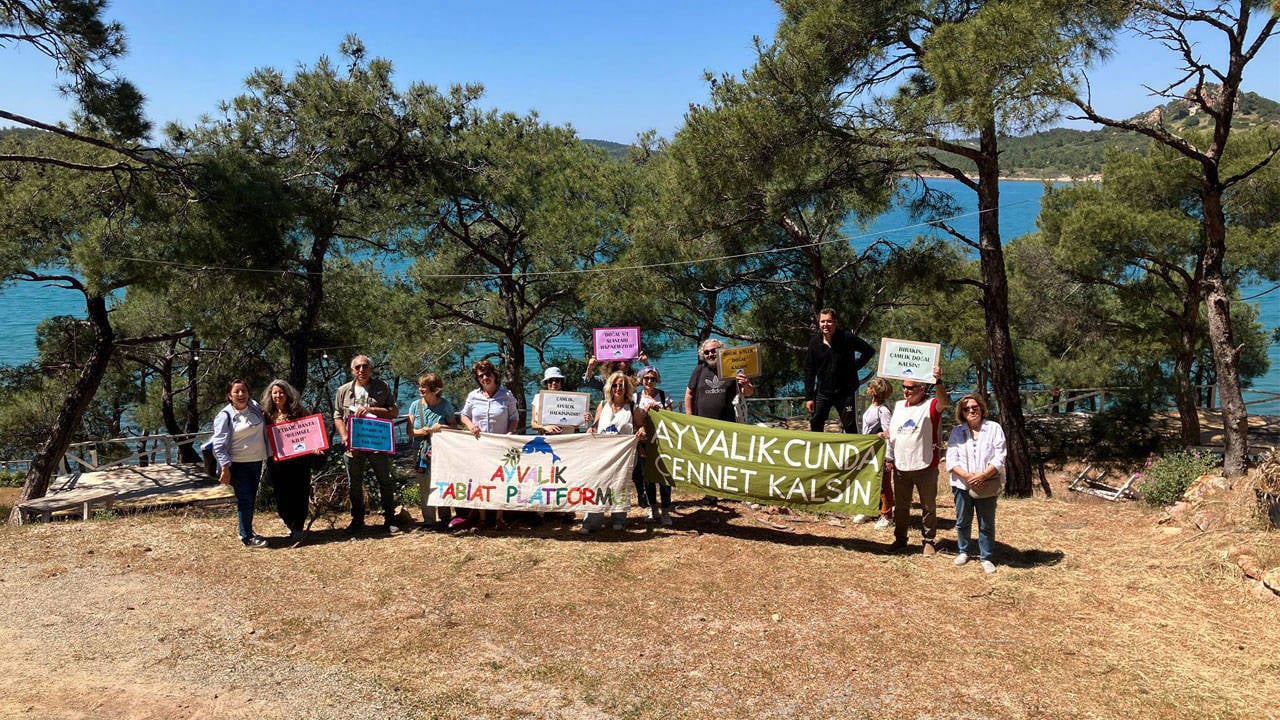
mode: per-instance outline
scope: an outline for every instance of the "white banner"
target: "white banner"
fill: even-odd
[[[624,511],[629,509],[628,490],[635,461],[637,441],[632,435],[581,434],[550,436],[502,435],[482,433],[478,439],[469,432],[445,429],[432,438],[431,481],[427,500],[429,505],[539,511]]]

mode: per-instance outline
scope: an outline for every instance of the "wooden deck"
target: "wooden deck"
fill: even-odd
[[[114,508],[125,510],[139,510],[182,505],[234,504],[234,493],[230,486],[212,482],[198,465],[180,465],[157,464],[144,467],[128,466],[84,473],[66,480],[55,480],[50,489],[51,496],[70,491],[109,491],[115,493]]]

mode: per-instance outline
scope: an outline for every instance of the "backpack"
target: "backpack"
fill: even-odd
[[[201,446],[201,454],[203,462],[203,468],[206,475],[210,478],[215,480],[220,478],[220,470],[217,459],[213,452],[212,439]],[[233,422],[229,414],[225,409],[221,412],[228,413],[228,423]]]

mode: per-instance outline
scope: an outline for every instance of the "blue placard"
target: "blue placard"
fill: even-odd
[[[352,450],[357,450],[391,454],[395,452],[394,429],[394,421],[371,417],[357,417],[353,416],[348,419],[348,447]]]

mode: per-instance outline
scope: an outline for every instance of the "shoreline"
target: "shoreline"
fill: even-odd
[[[1089,182],[1100,182],[1102,178],[1101,174],[1090,174],[1078,177],[1066,176],[1034,177],[1023,177],[1001,176],[997,179],[1002,182],[1035,182],[1066,183]],[[955,180],[955,178],[949,175],[934,173],[920,173],[915,176],[924,179]]]

